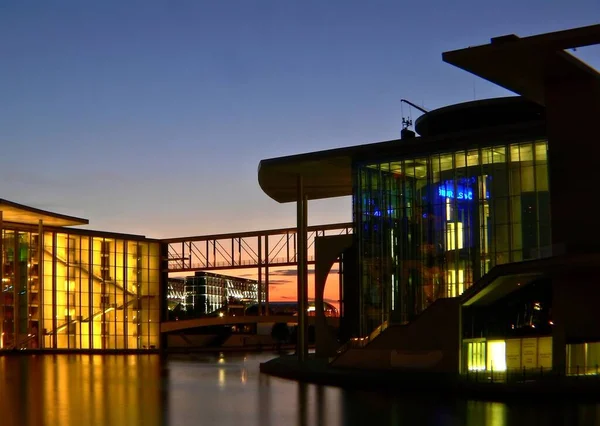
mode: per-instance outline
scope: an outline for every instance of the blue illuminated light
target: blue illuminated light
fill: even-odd
[[[454,181],[446,181],[438,187],[438,196],[443,198],[472,201],[474,198],[474,191],[470,185],[475,185],[477,188],[477,181],[475,177],[463,178],[459,179],[456,186]],[[486,200],[490,198],[490,192],[486,191],[485,196]]]
[[[473,192],[471,189],[461,186],[457,186],[456,193],[453,187],[441,186],[438,189],[438,194],[440,197],[449,198],[461,200],[473,200]]]
[[[382,215],[382,214],[381,210],[377,209],[375,209],[373,213],[373,216],[377,217],[381,217]],[[389,209],[387,210],[388,216],[392,216],[394,211],[392,210],[394,209]]]

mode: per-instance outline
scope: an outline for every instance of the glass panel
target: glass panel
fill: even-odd
[[[54,234],[47,232],[44,235],[44,242],[43,240],[44,250],[43,279],[43,329],[42,331],[44,336],[43,343],[44,348],[53,348],[55,343],[53,331],[54,329],[54,306],[53,302],[54,298],[54,281],[53,277],[54,251],[54,246],[53,244]]]
[[[519,147],[519,161],[523,163],[533,162],[533,148],[531,143],[526,143],[528,144],[520,144]]]
[[[543,141],[541,142],[536,142],[535,145],[535,159],[536,163],[545,163],[547,160],[547,143]]]
[[[468,342],[467,345],[467,367],[468,371],[481,371],[486,369],[485,342]]]

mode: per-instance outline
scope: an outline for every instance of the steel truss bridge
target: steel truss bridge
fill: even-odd
[[[161,241],[168,244],[168,273],[216,270],[227,270],[265,267],[276,267],[295,266],[297,261],[297,233],[295,228],[288,228],[236,233],[165,239]],[[308,238],[309,263],[314,263],[314,255],[310,254],[314,246],[315,238],[328,235],[352,234],[353,230],[353,222],[312,226],[307,228]]]
[[[269,272],[270,268],[297,266],[297,227],[235,233],[163,239],[161,243],[168,244],[168,273],[176,273],[200,271],[230,270],[243,269],[256,269],[259,286],[259,300],[266,300],[265,310],[268,314],[269,290]],[[314,264],[314,245],[317,237],[349,234],[353,234],[353,222],[313,226],[307,227],[308,264]]]

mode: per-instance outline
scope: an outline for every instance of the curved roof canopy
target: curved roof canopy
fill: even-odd
[[[37,225],[41,219],[44,225],[57,227],[79,225],[87,225],[89,221],[85,219],[64,215],[43,210],[23,205],[6,200],[0,198],[0,210],[2,213],[2,221],[9,222]]]
[[[297,177],[302,175],[304,192],[309,200],[328,198],[351,195],[352,191],[351,163],[351,157],[343,152],[336,153],[332,150],[296,156],[292,156],[263,160],[259,163],[258,177],[259,183],[264,192],[276,201],[283,203],[297,201]]]
[[[304,193],[309,200],[331,198],[352,195],[352,164],[354,160],[364,158],[376,153],[398,148],[398,140],[340,148],[263,160],[259,163],[258,176],[259,185],[268,196],[281,203],[293,202],[297,201],[297,182],[298,176],[302,176]],[[402,141],[402,147],[408,146],[410,140]]]

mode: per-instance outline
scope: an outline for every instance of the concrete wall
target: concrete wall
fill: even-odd
[[[364,348],[349,350],[332,362],[332,366],[343,367],[381,369],[391,368],[398,369],[415,369],[436,372],[459,372],[460,343],[460,304],[458,299],[439,299],[427,309],[414,321],[406,325],[391,325]]]
[[[358,249],[358,245],[355,240],[352,247],[344,251],[342,255],[343,283],[342,297],[343,299],[343,315],[340,319],[340,324],[339,337],[342,342],[346,342],[353,337],[359,337],[360,327],[360,279]]]
[[[573,79],[568,76],[546,82],[546,103],[548,132],[551,200],[552,234],[555,255],[565,253],[597,251],[600,238],[600,229],[594,207],[586,207],[586,202],[591,203],[598,187],[596,175],[600,153],[598,122],[600,115],[600,82],[594,77]]]
[[[593,268],[579,268],[560,275],[553,278],[553,304],[552,316],[554,324],[553,329],[553,368],[558,372],[564,372],[566,364],[566,343],[600,341],[600,310],[597,305],[597,301],[600,300],[600,267]]]
[[[391,350],[387,349],[370,349],[364,348],[362,349],[349,349],[331,363],[332,366],[337,367],[362,369],[366,370],[370,369],[379,370],[391,368]]]

